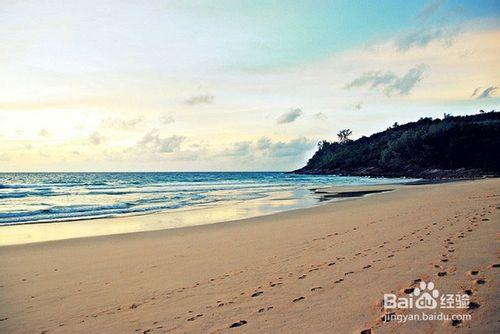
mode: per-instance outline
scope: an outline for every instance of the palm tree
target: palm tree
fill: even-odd
[[[352,140],[348,138],[350,137],[348,136],[352,135],[352,131],[349,129],[343,129],[338,132],[337,136],[339,140],[339,143],[343,144],[348,142]]]

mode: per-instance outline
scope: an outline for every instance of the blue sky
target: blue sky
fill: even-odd
[[[337,130],[350,127],[356,137],[383,130],[395,122],[403,123],[426,116],[439,117],[446,113],[457,115],[473,113],[480,109],[499,109],[500,6],[498,1],[460,1],[446,0],[412,1],[120,1],[46,0],[12,1],[0,2],[0,40],[3,49],[0,60],[0,170],[112,170],[288,170],[304,165],[320,139],[334,140]]]
[[[420,27],[438,27],[446,24],[455,23],[459,24],[465,21],[478,18],[497,18],[500,14],[500,4],[496,1],[395,1],[336,1],[207,1],[181,2],[178,8],[182,11],[192,12],[212,21],[213,25],[227,24],[237,30],[256,29],[256,35],[250,37],[249,45],[252,49],[252,59],[248,60],[248,66],[262,67],[269,66],[283,66],[316,60],[347,49],[362,46],[367,43],[385,39],[402,32]],[[421,13],[427,15],[419,17]]]

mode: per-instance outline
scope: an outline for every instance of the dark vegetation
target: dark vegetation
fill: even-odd
[[[423,118],[418,121],[400,125],[396,123],[385,131],[355,140],[349,140],[350,130],[343,130],[338,134],[339,142],[320,141],[318,149],[306,166],[293,172],[303,174],[331,174],[365,176],[414,177],[431,179],[444,178],[465,178],[487,176],[500,176],[500,113],[494,111],[486,113],[482,112],[476,115],[454,117],[446,113],[442,119]]]

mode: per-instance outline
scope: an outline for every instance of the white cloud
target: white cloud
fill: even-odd
[[[222,151],[220,155],[234,157],[264,157],[274,159],[279,159],[285,157],[299,157],[314,148],[316,143],[315,141],[302,137],[297,138],[289,141],[274,141],[267,137],[262,137],[255,141],[246,141],[236,142],[228,149]]]
[[[478,88],[475,88],[471,96],[471,98],[474,97],[476,97],[480,91],[481,89],[481,87],[476,87]]]
[[[397,47],[400,51],[407,51],[415,47],[425,47],[429,45],[432,41],[437,41],[443,44],[444,46],[449,47],[451,46],[453,42],[455,37],[461,32],[460,28],[456,26],[451,27],[427,28],[421,28],[417,30],[411,31],[403,35],[396,40],[395,43]]]
[[[320,120],[326,120],[327,118],[327,117],[323,112],[320,112],[313,114],[313,118]]]
[[[279,116],[277,120],[277,124],[282,124],[291,123],[298,119],[302,114],[303,113],[301,108],[292,108],[287,112],[286,112]]]
[[[272,143],[268,148],[264,150],[268,156],[273,157],[279,158],[286,157],[296,157],[300,156],[314,148],[317,143],[304,137],[300,137],[287,142],[280,141]]]
[[[174,117],[170,114],[165,114],[167,115],[163,115],[161,118],[163,124],[170,124],[175,122],[175,121]]]
[[[160,152],[167,153],[169,153],[177,151],[186,138],[187,137],[174,135],[169,137],[163,138],[160,141],[161,145],[160,146]]]
[[[444,47],[449,47],[453,44],[455,37],[462,33],[463,19],[456,15],[462,10],[457,6],[442,12],[439,16],[436,15],[444,5],[445,0],[431,0],[425,5],[417,16],[418,24],[418,28],[403,33],[400,37],[395,40],[395,44],[400,51],[405,52],[413,48],[422,48],[426,47],[431,43],[435,41],[441,43]],[[431,25],[430,21],[433,17],[437,18],[441,21],[439,26]]]
[[[422,22],[426,21],[438,11],[442,6],[445,2],[445,0],[432,0],[434,1],[429,1],[422,9],[417,16],[417,19]]]
[[[251,146],[252,142],[250,141],[239,141],[241,142],[237,142],[233,143],[231,147],[221,152],[220,155],[224,156],[235,157],[244,157],[249,155],[253,153],[252,152]]]
[[[200,94],[202,95],[196,95],[188,98],[183,101],[186,105],[194,106],[195,105],[210,104],[214,103],[215,97],[214,95],[204,94]]]
[[[479,99],[492,98],[495,93],[498,89],[498,87],[496,86],[490,86],[485,89],[479,94],[481,88],[476,88],[473,93],[471,97],[473,97],[478,96],[475,98]]]
[[[133,130],[143,121],[143,116],[139,116],[137,117],[127,119],[121,118],[108,118],[104,120],[103,121],[103,125],[104,127],[113,128],[118,128],[118,129],[126,131]]]
[[[272,141],[270,138],[266,137],[262,137],[257,141],[256,145],[258,150],[264,150],[269,149],[272,145]]]
[[[346,89],[368,85],[370,89],[374,89],[380,86],[383,87],[387,95],[391,95],[395,92],[401,95],[408,95],[410,92],[421,79],[425,68],[423,63],[412,68],[400,77],[390,71],[383,72],[381,71],[374,71],[366,72],[345,86]]]
[[[380,71],[369,71],[371,72],[366,72],[362,74],[362,75],[346,85],[345,88],[348,89],[356,87],[360,87],[366,85],[368,85],[372,89],[382,85],[383,86],[387,85],[393,82],[397,77],[396,75],[389,71],[384,72]]]
[[[100,145],[105,139],[98,131],[94,131],[89,137],[89,142],[93,145]]]
[[[163,153],[171,153],[179,150],[182,143],[185,141],[186,137],[184,136],[173,135],[169,137],[161,137],[158,129],[153,129],[144,135],[140,141],[137,144],[140,148],[150,150],[148,151]]]
[[[38,134],[41,137],[48,137],[50,136],[50,132],[46,129],[41,129]]]
[[[389,96],[393,92],[399,92],[400,95],[407,95],[419,81],[421,81],[425,66],[424,64],[421,64],[411,69],[403,76],[395,79],[393,83],[387,86],[386,91]]]

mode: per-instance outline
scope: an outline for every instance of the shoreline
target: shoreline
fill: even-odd
[[[0,204],[0,226],[52,222],[77,221],[100,218],[122,217],[161,212],[175,212],[180,210],[204,207],[249,200],[272,197],[279,193],[287,192],[290,197],[300,200],[312,196],[306,188],[348,184],[374,184],[403,182],[409,180],[395,179],[377,179],[349,177],[333,177],[289,176],[278,172],[218,173],[144,173],[144,175],[135,173],[87,173],[75,176],[69,176],[63,173],[51,175],[44,174],[26,175],[19,173],[11,173],[0,183],[0,198],[6,199]],[[304,208],[309,205],[297,205]]]
[[[236,332],[359,332],[369,329],[376,332],[451,332],[460,327],[467,332],[494,332],[500,330],[496,317],[496,301],[500,292],[496,283],[499,277],[498,240],[500,178],[432,185],[402,186],[394,191],[302,209],[230,222],[158,231],[151,231],[0,247],[0,291],[3,302],[0,306],[0,332],[7,332],[145,332],[149,333],[186,332],[227,333]],[[383,294],[393,292],[403,297],[406,290],[414,288],[416,279],[434,283],[441,293],[463,293],[467,288],[477,308],[455,311],[472,315],[472,320],[453,324],[449,321],[409,322],[383,322],[384,311],[380,304]]]
[[[279,195],[275,194],[265,198],[242,201],[233,204],[229,203],[221,206],[214,206],[187,208],[170,211],[146,212],[147,213],[117,216],[75,219],[71,220],[11,224],[0,226],[0,234],[4,235],[0,242],[0,247],[74,239],[113,235],[177,229],[224,223],[231,223],[242,220],[262,217],[291,211],[302,210],[349,199],[356,199],[376,194],[395,190],[403,184],[381,184],[379,185],[344,186],[333,186],[311,189],[312,193],[320,197],[315,202],[303,207],[297,207],[269,212],[263,212],[255,214],[240,214],[228,215],[222,218],[203,223],[199,223],[206,218],[199,216],[205,213],[227,211],[229,207],[242,206],[244,210],[250,210],[255,201],[268,201],[279,200]],[[124,222],[133,222],[138,220],[157,221],[163,221],[151,228],[122,226]],[[170,224],[181,216],[190,217],[186,220],[196,221],[185,225],[179,224],[173,226]],[[16,235],[36,234],[39,230],[45,230],[42,237],[28,239],[16,237]],[[96,228],[107,227],[106,231],[99,233],[90,233],[89,229]],[[68,235],[64,237],[57,237],[57,233],[61,233],[60,229],[67,230]],[[53,237],[47,236],[52,233]],[[288,197],[283,200],[290,200]]]

